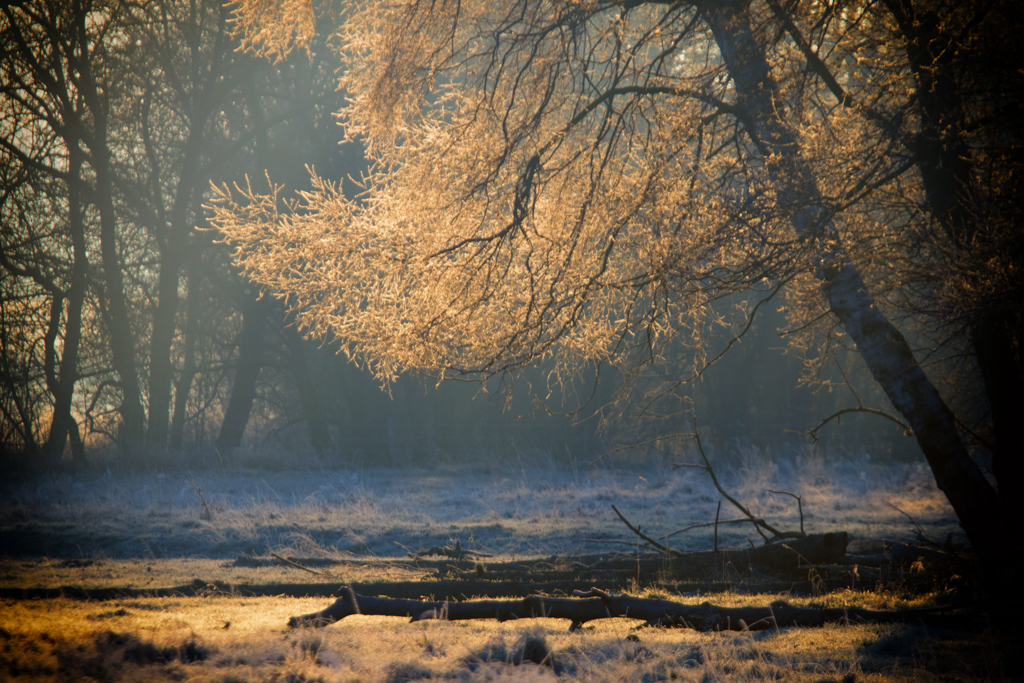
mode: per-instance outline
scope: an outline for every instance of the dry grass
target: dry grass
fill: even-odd
[[[316,610],[324,601],[287,598],[221,598],[149,599],[91,603],[58,600],[5,603],[0,610],[5,627],[0,633],[0,679],[31,681],[68,681],[83,676],[99,681],[399,681],[433,678],[473,681],[494,680],[648,681],[669,680],[715,681],[930,680],[987,681],[1012,680],[1022,672],[1007,670],[1001,653],[1012,644],[996,631],[934,632],[919,626],[834,625],[812,630],[787,629],[751,634],[698,634],[687,630],[631,629],[636,623],[618,619],[600,622],[580,633],[569,633],[565,623],[545,620],[514,622],[419,622],[383,617],[351,617],[327,629],[290,631],[282,626],[289,615]]]
[[[563,472],[553,469],[496,469],[471,472],[381,471],[221,472],[43,477],[0,484],[0,586],[167,587],[198,579],[236,583],[307,582],[317,578],[285,566],[235,561],[268,552],[338,562],[360,557],[363,565],[332,565],[333,580],[414,580],[418,573],[388,560],[459,537],[464,547],[495,554],[495,561],[616,549],[615,541],[633,541],[609,507],[613,503],[654,535],[713,518],[718,497],[706,476],[660,468]],[[0,605],[0,681],[338,681],[403,681],[434,678],[457,680],[693,681],[991,681],[1019,679],[1023,671],[1004,654],[1015,637],[980,623],[962,632],[938,632],[919,626],[858,625],[742,634],[698,634],[683,630],[631,630],[635,623],[625,620],[600,621],[582,633],[569,633],[566,623],[544,620],[524,622],[412,623],[396,618],[354,617],[319,631],[285,629],[288,617],[324,608],[325,599],[213,597],[79,602],[67,600],[9,601]],[[772,460],[749,448],[720,478],[756,512],[787,529],[800,525],[791,499],[764,491],[781,488],[803,495],[808,531],[848,530],[864,544],[873,538],[912,540],[914,528],[889,503],[911,513],[929,536],[940,539],[957,530],[955,518],[925,469],[916,465],[881,466],[864,458],[827,462],[811,450],[789,459]],[[929,604],[941,596],[874,590],[787,599],[804,604],[863,606],[876,609]],[[673,538],[673,547],[709,548],[711,529]],[[765,604],[779,597],[724,594],[712,598],[723,605]],[[736,526],[720,537],[722,545],[745,545],[752,531]]]

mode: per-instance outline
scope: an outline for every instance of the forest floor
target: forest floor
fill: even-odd
[[[433,596],[439,579],[459,578],[455,562],[447,574],[434,562],[411,560],[410,555],[458,541],[462,548],[486,555],[485,564],[545,561],[603,554],[630,557],[650,556],[611,509],[611,504],[657,539],[686,526],[715,520],[720,496],[704,472],[663,466],[566,469],[522,465],[424,470],[183,471],[123,474],[96,472],[15,477],[0,483],[0,680],[207,681],[222,683],[253,681],[563,680],[826,681],[1020,681],[1024,668],[1007,650],[1019,645],[1020,630],[974,609],[961,628],[866,623],[732,633],[699,633],[686,629],[641,628],[635,619],[603,619],[571,633],[566,622],[551,619],[410,623],[402,618],[359,615],[322,629],[288,629],[288,617],[322,610],[332,599],[300,596],[291,589],[258,598],[241,588],[317,583],[329,597],[345,582],[422,582],[422,596]],[[634,594],[727,606],[766,605],[781,597],[798,606],[884,609],[945,605],[973,597],[972,570],[955,516],[923,463],[884,464],[867,459],[769,458],[750,448],[718,477],[730,493],[781,530],[799,530],[801,521],[794,498],[771,491],[800,494],[807,532],[847,531],[854,550],[935,539],[956,562],[890,565],[884,575],[858,582],[853,568],[842,586],[814,582],[815,569],[788,578],[793,588],[779,593],[780,578],[733,566],[712,577],[642,576],[605,588]],[[705,527],[669,537],[668,546],[685,551],[711,550],[716,529]],[[748,524],[719,527],[718,547],[739,548],[763,542]],[[713,594],[680,593],[678,581],[718,582]],[[112,588],[121,592],[83,601],[79,592]],[[543,665],[522,662],[538,649],[549,654]],[[319,575],[279,562],[275,556],[291,558]],[[721,520],[740,516],[725,502]],[[155,589],[198,587],[159,595]]]

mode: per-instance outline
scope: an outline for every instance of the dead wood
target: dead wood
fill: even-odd
[[[847,532],[833,532],[822,534],[802,535],[798,532],[781,532],[766,545],[748,549],[707,553],[682,552],[663,545],[653,538],[643,533],[639,527],[633,525],[613,504],[613,510],[624,524],[640,538],[667,555],[688,561],[687,575],[692,575],[700,567],[713,566],[731,563],[738,567],[758,568],[778,572],[818,563],[833,562],[845,555],[849,537]],[[790,533],[795,533],[797,537],[789,541]],[[682,567],[673,569],[680,572]]]
[[[709,580],[732,581],[752,571],[800,580],[806,578],[806,568],[811,565],[843,563],[849,538],[846,532],[819,534],[775,544],[734,550],[687,552],[662,550],[640,554],[615,552],[574,556],[552,556],[538,560],[488,563],[484,566],[443,560],[403,559],[375,560],[370,566],[385,568],[392,567],[425,570],[441,581],[456,579],[486,585],[489,581],[514,585],[552,585],[562,589],[565,584],[571,585],[570,591],[581,585],[605,585],[617,588],[624,587],[631,581],[646,583],[684,580],[705,582]],[[333,567],[333,575],[342,576],[358,573],[367,564],[354,560],[327,560],[315,558],[287,558],[295,564]],[[280,559],[265,560],[245,556],[235,561],[242,566],[267,566],[278,563]],[[467,595],[483,595],[479,588],[466,589]],[[438,581],[431,581],[426,585],[435,586]]]
[[[756,518],[747,508],[734,498],[723,488],[719,482],[712,466],[702,446],[696,424],[696,418],[694,418],[694,438],[701,456],[704,461],[706,470],[718,492],[749,518],[760,535],[768,540],[762,531],[762,528],[772,533],[774,537],[779,537],[782,533],[761,519]]]
[[[311,569],[294,561],[272,552],[270,554],[281,562],[292,567],[317,575],[322,575],[323,572]]]
[[[318,612],[289,618],[289,627],[322,627],[356,614],[410,618],[412,622],[432,619],[449,620],[493,619],[504,621],[528,618],[565,619],[571,621],[570,630],[576,630],[589,621],[608,618],[624,618],[643,621],[643,626],[683,627],[701,631],[739,631],[791,627],[819,627],[827,623],[873,622],[878,623],[909,622],[925,622],[937,625],[962,625],[963,617],[939,614],[950,609],[879,611],[854,608],[798,608],[779,600],[766,607],[725,608],[706,603],[691,605],[662,599],[642,598],[608,592],[595,588],[588,591],[576,591],[573,597],[562,598],[536,595],[514,600],[480,600],[461,602],[398,599],[362,596],[345,586],[335,603]]]
[[[227,596],[250,597],[304,597],[335,598],[342,587],[339,582],[240,584],[218,581],[208,582],[197,580],[192,583],[169,587],[110,587],[86,588],[75,586],[19,588],[15,587],[0,587],[0,600],[16,600],[63,599],[89,601],[106,601],[130,598],[165,598]],[[467,580],[413,581],[362,583],[354,582],[347,585],[361,596],[375,596],[417,600],[426,599],[442,601],[467,600],[474,598],[509,598],[532,594],[570,595],[582,581],[565,579],[552,581],[511,581]],[[809,593],[814,587],[808,582],[777,582],[765,584],[744,584],[716,581],[676,582],[671,584],[672,590],[680,593],[705,594],[729,591],[738,592],[776,592],[789,591]],[[846,582],[828,582],[828,589],[845,588],[850,584]]]
[[[791,496],[797,500],[800,519],[800,531],[780,531],[762,518],[757,517],[744,505],[726,491],[719,481],[712,465],[704,450],[694,417],[694,432],[690,434],[680,434],[671,436],[684,436],[693,438],[703,461],[703,465],[688,463],[674,464],[673,469],[691,467],[701,469],[710,476],[713,484],[720,494],[740,511],[745,517],[741,520],[728,520],[722,524],[750,523],[767,544],[776,543],[784,540],[805,538],[804,521],[801,496],[783,491],[768,491],[774,494],[782,494]],[[665,545],[641,533],[640,529],[630,523],[613,504],[612,508],[623,522],[639,537],[643,538],[650,545],[666,553],[680,554]],[[665,542],[670,536],[707,525],[708,524],[695,524],[662,537]],[[719,503],[715,521],[715,551],[717,552],[717,541],[721,501]],[[766,530],[771,536],[765,535]]]
[[[446,557],[457,560],[468,558],[489,558],[494,556],[488,554],[470,550],[463,550],[460,539],[456,539],[454,546],[436,546],[414,554],[410,553],[410,557],[416,558],[416,559],[433,556],[437,556]]]

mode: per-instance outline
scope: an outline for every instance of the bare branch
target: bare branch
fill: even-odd
[[[678,556],[683,556],[684,553],[670,548],[660,543],[654,539],[644,534],[639,528],[632,525],[612,503],[611,507],[616,514],[625,525],[639,537],[654,547],[667,554]]]
[[[805,433],[815,441],[820,430],[833,420],[840,420],[842,415],[852,413],[863,413],[880,416],[889,420],[900,426],[904,431],[904,435],[914,437],[914,430],[907,424],[896,416],[881,410],[861,406],[854,408],[845,408],[835,412],[825,418],[816,426]]]
[[[798,508],[800,519],[800,533],[805,534],[804,525],[804,517],[802,509],[802,500],[801,496],[785,491],[768,490],[769,493],[781,495],[787,495],[795,498],[798,504]]]
[[[705,463],[706,470],[710,476],[716,488],[720,493],[724,497],[736,507],[752,521],[759,533],[767,541],[768,539],[761,530],[762,527],[777,537],[782,535],[782,533],[762,520],[756,517],[744,506],[727,492],[720,484],[708,458],[705,453],[696,427],[696,418],[694,418],[694,437],[698,447],[698,450]]]
[[[615,448],[602,454],[590,462],[588,466],[592,466],[604,458],[615,453],[645,446],[664,440],[672,438],[692,438],[696,435],[693,433],[675,433],[661,436],[645,441],[634,444],[631,444]]]

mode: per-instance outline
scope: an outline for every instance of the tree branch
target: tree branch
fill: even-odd
[[[683,552],[672,549],[658,542],[652,538],[644,534],[638,527],[634,527],[612,503],[611,507],[623,523],[640,538],[644,540],[665,553],[677,556],[682,556]]]
[[[823,419],[819,424],[812,429],[803,433],[809,436],[816,442],[818,437],[818,432],[830,422],[834,419],[839,420],[842,415],[849,413],[866,413],[883,417],[897,424],[903,429],[906,436],[915,436],[913,429],[906,423],[893,415],[881,410],[861,406],[853,408],[846,408],[839,410]]]

